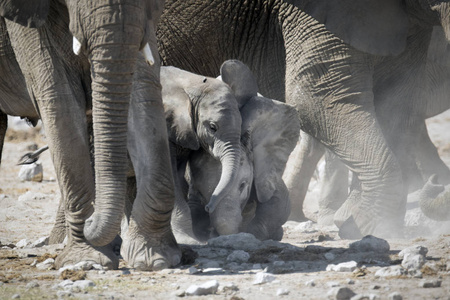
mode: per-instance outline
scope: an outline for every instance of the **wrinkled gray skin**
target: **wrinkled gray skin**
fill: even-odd
[[[441,27],[434,27],[432,37],[428,49],[426,65],[426,81],[422,84],[422,88],[425,89],[426,103],[427,104],[425,113],[420,116],[424,119],[432,117],[450,108],[450,50],[443,31]],[[325,167],[323,175],[320,181],[321,187],[319,201],[318,224],[322,226],[332,225],[335,213],[344,202],[348,194],[348,169],[339,159],[339,158],[328,151],[325,151]],[[426,130],[422,130],[414,136],[414,147],[411,148],[410,154],[414,160],[420,173],[416,179],[408,184],[408,192],[412,192],[422,187],[424,182],[433,174],[436,174],[440,184],[446,184],[450,183],[450,171],[448,167],[440,158],[435,147],[430,140]],[[433,99],[429,102],[427,99]]]
[[[337,155],[357,177],[360,184],[349,196],[346,202],[347,212],[340,222],[340,236],[355,238],[368,234],[386,237],[401,234],[406,201],[407,185],[417,177],[417,167],[408,151],[414,144],[413,136],[426,129],[422,118],[415,118],[426,110],[421,88],[425,71],[426,52],[434,25],[442,25],[448,39],[450,35],[450,4],[446,1],[421,1],[373,0],[369,1],[341,0],[334,1],[316,0],[260,0],[254,1],[232,0],[223,5],[224,1],[168,0],[158,29],[159,47],[163,63],[202,74],[215,75],[220,62],[230,58],[240,59],[255,73],[262,93],[271,98],[284,100],[297,108],[302,130]],[[303,176],[310,177],[320,156],[303,151],[300,146],[292,154],[288,166],[296,171],[286,181],[291,197],[296,198],[301,194],[298,189]],[[303,158],[312,157],[310,161]]]
[[[162,95],[169,137],[171,147],[172,165],[175,182],[176,205],[173,214],[172,226],[178,241],[181,242],[182,233],[194,237],[190,215],[186,200],[186,193],[184,176],[187,162],[192,152],[202,149],[219,162],[222,171],[219,175],[220,180],[213,186],[213,191],[209,196],[205,209],[212,213],[233,188],[236,181],[236,176],[239,165],[240,155],[241,117],[235,95],[229,86],[220,80],[214,78],[201,76],[172,67],[162,67],[161,72]]]
[[[419,201],[420,207],[423,213],[428,217],[435,220],[440,221],[450,221],[450,185],[445,187],[437,182],[437,175],[433,175],[426,183],[424,187],[421,191],[419,195]]]
[[[91,260],[110,268],[118,268],[118,260],[108,245],[118,233],[125,202],[127,162],[127,148],[132,161],[136,168],[137,194],[127,232],[123,234],[122,256],[131,266],[141,269],[160,269],[175,265],[180,261],[181,254],[170,229],[170,213],[174,204],[173,181],[169,166],[170,161],[159,82],[159,63],[156,46],[155,26],[163,7],[163,1],[84,1],[35,0],[31,1],[7,0],[0,3],[0,15],[5,17],[8,36],[17,64],[22,72],[30,95],[31,101],[26,100],[27,111],[23,112],[9,98],[2,98],[0,107],[3,114],[17,115],[35,118],[35,114],[30,114],[30,103],[34,103],[43,123],[61,191],[68,230],[68,243],[56,262],[57,267],[83,260]],[[92,107],[95,156],[95,181],[90,159],[86,111]],[[153,52],[154,62],[152,67],[145,66],[136,72],[138,61],[143,64],[143,57],[138,53],[147,43]],[[78,56],[72,52],[73,36],[80,42],[81,48]],[[132,88],[138,89],[142,96],[138,100],[129,101]],[[146,85],[132,86],[133,74],[142,78]],[[129,114],[132,121],[128,122]]]
[[[223,73],[221,78],[231,78],[235,80],[229,84],[236,90],[242,85],[255,87],[252,93],[247,93],[249,97],[243,104],[240,109],[242,117],[241,162],[237,177],[238,182],[212,214],[205,214],[204,207],[213,187],[217,184],[220,164],[207,153],[199,151],[194,153],[189,160],[189,191],[188,200],[191,210],[194,229],[198,239],[205,240],[215,235],[224,235],[237,233],[242,231],[251,233],[261,240],[270,239],[281,240],[283,233],[282,226],[286,221],[290,211],[290,201],[287,189],[282,179],[282,175],[289,155],[295,146],[299,131],[299,122],[294,108],[286,104],[257,95],[257,86],[248,82],[256,82],[251,72],[247,69],[246,81],[242,80],[242,71],[238,71],[238,66],[242,64],[237,61],[226,61],[222,67],[222,73],[227,72],[226,77]]]

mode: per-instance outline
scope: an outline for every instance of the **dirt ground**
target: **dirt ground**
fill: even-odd
[[[54,299],[63,298],[86,299],[175,299],[182,297],[197,299],[329,299],[350,299],[342,296],[347,287],[356,294],[353,299],[450,299],[450,222],[440,223],[431,221],[419,213],[415,202],[410,202],[406,221],[408,238],[387,240],[391,248],[383,253],[350,251],[349,246],[353,241],[339,239],[334,228],[320,229],[313,223],[302,223],[288,222],[284,227],[285,234],[282,243],[266,243],[254,249],[243,248],[247,254],[242,259],[230,258],[234,250],[239,250],[239,246],[192,246],[198,255],[197,259],[175,268],[156,272],[139,272],[129,268],[122,260],[119,270],[108,271],[100,270],[78,271],[73,274],[61,273],[51,268],[39,269],[34,265],[58,254],[64,245],[51,245],[36,247],[29,245],[42,237],[48,236],[53,225],[60,195],[49,153],[45,152],[39,160],[44,169],[43,182],[21,182],[17,176],[21,167],[16,165],[18,159],[36,144],[40,147],[46,144],[41,128],[24,128],[14,123],[8,131],[0,169],[0,299]],[[450,166],[450,110],[428,121],[430,135],[445,162]],[[376,275],[380,269],[399,267],[402,261],[399,252],[408,247],[418,245],[426,247],[425,264],[414,272],[381,276]],[[189,296],[186,290],[192,285],[200,285],[212,280],[218,290],[205,296]],[[317,189],[313,182],[304,207],[311,219],[315,218]],[[357,264],[355,270],[341,272],[328,270],[326,266],[354,260]],[[255,280],[262,274],[272,274],[266,283],[256,284]],[[88,283],[86,287],[81,285],[75,286],[73,282]]]

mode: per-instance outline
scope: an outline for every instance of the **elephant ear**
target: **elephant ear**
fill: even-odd
[[[335,0],[331,1],[327,0],[315,0],[310,2],[306,5],[305,11],[321,23],[325,25],[327,29],[345,42],[362,51],[377,55],[399,55],[405,48],[409,24],[406,9],[401,0]]]
[[[258,96],[250,99],[241,109],[242,121],[242,134],[249,139],[253,155],[254,173],[254,182],[258,201],[263,203],[271,199],[275,192],[283,185],[282,176],[289,156],[298,141],[300,129],[300,125],[297,111],[291,106],[281,102]]]
[[[17,23],[23,26],[32,27],[39,27],[45,23],[49,10],[49,0],[4,0],[0,2],[0,15],[5,18]]]
[[[162,97],[164,107],[169,140],[179,146],[193,150],[199,150],[200,144],[195,129],[192,116],[192,102],[185,90],[182,82],[184,75],[188,76],[189,73],[173,67],[161,67],[161,71]]]
[[[222,65],[220,71],[222,81],[228,84],[232,90],[238,102],[239,109],[251,98],[257,95],[258,87],[256,79],[253,74],[247,66],[241,62],[237,60],[226,60]]]

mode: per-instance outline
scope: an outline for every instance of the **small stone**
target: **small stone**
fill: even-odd
[[[380,289],[382,287],[378,285],[373,285],[372,284],[371,289],[376,290]]]
[[[272,274],[270,273],[260,272],[255,275],[255,278],[253,282],[253,285],[265,284],[266,283],[274,281],[277,278]]]
[[[17,299],[21,298],[20,294],[15,294],[10,298],[13,299]]]
[[[214,294],[218,291],[219,284],[217,280],[211,280],[199,286],[195,285],[192,285],[185,291],[186,295],[195,295],[197,296]]]
[[[371,251],[380,253],[384,253],[389,251],[390,250],[390,246],[389,244],[386,240],[375,237],[371,235],[367,235],[360,240],[352,243],[349,246],[350,249],[360,252],[371,252]]]
[[[299,223],[294,229],[294,231],[302,232],[305,233],[309,233],[316,232],[317,230],[315,223],[309,220],[309,221]]]
[[[226,271],[222,268],[205,268],[207,269],[203,269],[202,273],[206,274],[221,273],[222,273]]]
[[[31,244],[31,247],[35,248],[36,247],[42,247],[46,245],[48,245],[48,239],[50,238],[46,237],[42,237],[40,238]]]
[[[405,275],[407,274],[407,271],[400,266],[393,266],[389,267],[384,267],[376,271],[375,276],[376,277],[395,277]]]
[[[26,285],[27,290],[28,289],[30,289],[39,287],[39,283],[35,281],[32,281],[30,282]]]
[[[419,245],[415,245],[404,249],[397,255],[402,258],[406,255],[409,254],[421,255],[426,256],[427,252],[428,254],[428,249],[425,247]]]
[[[235,250],[227,257],[227,261],[231,262],[235,262],[242,263],[246,262],[250,259],[250,255],[249,253],[242,250]]]
[[[35,163],[22,165],[22,166],[19,172],[18,176],[21,181],[27,181],[42,182],[43,178],[43,168],[41,163],[37,162],[35,162]]]
[[[355,284],[355,281],[352,279],[347,279],[347,284],[351,285]]]
[[[286,289],[280,288],[279,290],[278,288],[276,295],[279,296],[289,295],[290,291]]]
[[[394,292],[388,295],[388,300],[403,300],[403,298],[401,294],[397,292]]]
[[[196,268],[192,266],[193,267],[189,267],[187,271],[188,274],[196,274],[200,272],[201,271]]]
[[[305,285],[310,287],[314,287],[316,285],[314,280],[310,280],[306,282],[305,281]]]
[[[352,290],[346,287],[336,287],[329,291],[328,294],[327,293],[329,299],[344,300],[350,299],[351,298],[356,295]]]
[[[20,240],[20,241],[16,243],[16,247],[19,248],[23,248],[27,246],[28,244],[29,246],[29,242],[25,239],[24,239]]]
[[[53,268],[55,262],[53,258],[49,258],[47,259],[41,263],[36,264],[36,268],[42,270],[47,270]]]
[[[353,261],[349,261],[351,262],[347,262],[341,263],[337,265],[331,264],[326,267],[326,271],[345,272],[352,272],[356,269],[357,265],[357,262]]]
[[[402,267],[408,270],[420,270],[424,264],[425,264],[426,260],[424,255],[408,253],[403,256],[402,264],[401,262]]]
[[[179,290],[175,292],[175,296],[178,297],[184,297],[186,296],[186,292],[182,290]]]
[[[442,281],[440,280],[423,280],[419,282],[419,287],[426,288],[436,288],[441,286]]]
[[[95,285],[95,283],[93,281],[89,280],[78,280],[73,283],[73,287],[78,288],[82,290],[84,290],[90,287],[96,286]]]

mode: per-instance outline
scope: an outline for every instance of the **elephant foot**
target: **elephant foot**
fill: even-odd
[[[318,217],[317,222],[318,226],[321,227],[333,226],[335,224],[334,221],[334,216],[336,212],[337,211],[327,208],[323,208],[325,209],[319,209]]]
[[[156,271],[176,266],[180,263],[182,254],[180,249],[170,228],[164,232],[151,235],[152,236],[144,235],[138,230],[136,225],[131,224],[128,229],[127,232],[122,235],[122,240],[121,255],[131,268],[132,267],[144,271]]]
[[[73,265],[78,263],[82,261],[88,261],[96,263],[102,265],[106,269],[117,269],[119,264],[119,258],[115,255],[113,247],[109,245],[101,247],[94,247],[86,242],[72,242],[68,243],[60,255],[56,258],[55,265],[58,269],[67,265]]]

